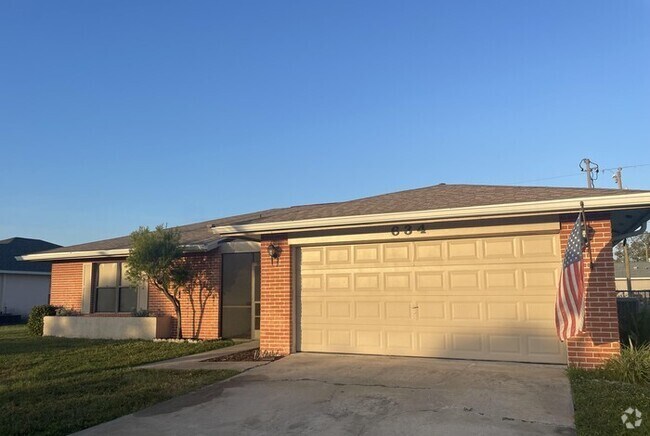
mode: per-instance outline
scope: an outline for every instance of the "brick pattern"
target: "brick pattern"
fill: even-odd
[[[610,214],[587,214],[587,219],[590,230],[591,250],[594,263],[593,270],[590,266],[589,254],[587,248],[583,254],[585,272],[586,306],[584,332],[578,336],[567,341],[569,365],[584,368],[595,368],[599,366],[610,357],[619,353],[620,349],[614,271],[614,262],[611,241],[612,234]],[[561,226],[560,238],[563,257],[569,235],[577,217],[575,214],[560,216]]]
[[[292,300],[291,285],[291,252],[286,235],[263,235],[261,243],[260,269],[261,275],[261,304],[260,347],[262,351],[285,355],[291,353],[292,337]],[[277,246],[281,251],[280,257],[272,261],[267,252],[269,244]]]
[[[191,254],[184,257],[187,263],[198,274],[199,282],[193,287],[194,310],[187,294],[183,293],[181,297],[182,332],[183,337],[189,338],[194,337],[202,339],[216,339],[220,337],[219,312],[221,289],[221,272],[222,256],[214,251],[203,254]],[[156,313],[173,317],[172,330],[175,336],[177,321],[173,305],[160,290],[149,284],[148,305],[150,311]],[[201,300],[203,304],[203,315],[201,320]]]
[[[77,311],[81,311],[82,300],[83,266],[83,262],[57,262],[52,264],[51,282],[50,291],[50,304],[57,306],[63,306]]]
[[[183,320],[183,337],[196,337],[203,339],[216,339],[220,337],[219,320],[219,307],[221,288],[221,255],[214,251],[207,253],[186,255],[185,259],[188,263],[199,275],[200,283],[195,286],[193,292],[196,310],[192,310],[192,306],[186,293],[182,295],[181,302],[181,308]],[[83,278],[83,262],[54,262],[52,266],[51,293],[51,304],[77,310],[81,310]],[[172,329],[174,336],[176,329],[176,318],[173,306],[161,292],[149,283],[148,296],[148,310],[154,313],[172,317]],[[203,295],[202,299],[204,307],[202,320],[200,316],[199,293]],[[91,314],[91,316],[130,316],[130,314]],[[124,259],[118,258],[103,261],[118,261]]]

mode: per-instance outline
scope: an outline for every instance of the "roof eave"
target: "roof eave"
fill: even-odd
[[[373,225],[430,220],[469,219],[467,218],[490,218],[568,213],[577,212],[580,208],[580,201],[584,202],[585,210],[590,212],[650,207],[650,192],[603,196],[595,197],[577,197],[568,199],[502,204],[416,211],[334,217],[299,220],[211,227],[213,232],[223,237],[250,234],[290,232],[319,229],[354,227],[362,225]]]
[[[128,256],[130,249],[98,250],[74,251],[50,253],[37,253],[14,257],[20,261],[44,261],[63,260],[86,259],[95,259],[119,257]],[[182,246],[184,252],[188,253],[207,252],[212,250],[217,247],[219,240],[215,240],[202,244],[186,244]]]

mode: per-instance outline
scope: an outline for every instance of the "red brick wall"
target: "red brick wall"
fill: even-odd
[[[590,266],[589,253],[587,248],[583,254],[585,272],[586,304],[584,332],[578,336],[567,341],[569,365],[585,368],[594,368],[599,366],[608,358],[619,353],[620,349],[615,285],[613,252],[611,242],[612,233],[611,222],[609,214],[587,214],[587,219],[590,230],[591,250],[594,263],[593,270]],[[563,257],[567,241],[576,219],[576,215],[561,216],[561,230],[560,237]]]
[[[183,319],[183,336],[187,338],[192,337],[198,331],[197,336],[202,339],[214,339],[219,337],[219,306],[221,287],[221,255],[214,251],[208,253],[187,255],[186,260],[193,269],[199,273],[199,277],[204,286],[202,292],[199,285],[194,287],[195,305],[197,311],[193,311],[188,296],[184,293],[181,299],[181,307]],[[51,287],[51,304],[77,310],[81,310],[83,278],[83,262],[54,262],[52,266]],[[173,317],[173,332],[176,328],[175,312],[171,303],[161,292],[150,284],[148,296],[148,309],[152,312]],[[202,299],[205,303],[202,320],[199,326],[199,291],[206,295],[206,289],[213,289],[212,295]],[[115,316],[119,314],[101,314],[101,316]],[[119,316],[128,316],[123,313]],[[111,260],[124,260],[120,258]]]
[[[79,311],[81,310],[82,298],[83,266],[83,262],[58,262],[52,264],[52,268],[50,294],[50,304],[57,306],[62,306]]]
[[[291,353],[292,335],[292,321],[291,266],[291,254],[286,235],[263,235],[261,243],[260,270],[261,274],[261,314],[260,349],[264,351],[285,355]],[[268,246],[272,243],[281,249],[280,258],[272,261],[267,251]]]
[[[186,256],[186,260],[194,271],[198,273],[203,287],[202,291],[200,285],[196,285],[193,290],[195,305],[193,311],[188,295],[183,293],[181,299],[182,331],[183,337],[190,338],[195,336],[202,339],[215,339],[220,337],[219,324],[219,306],[221,291],[221,255],[214,251],[206,254],[193,254]],[[175,335],[177,324],[175,311],[172,304],[161,291],[149,284],[148,307],[151,312],[172,316],[172,329]],[[200,319],[199,292],[203,293],[204,308],[202,322]],[[212,289],[212,295],[208,296],[207,289]]]

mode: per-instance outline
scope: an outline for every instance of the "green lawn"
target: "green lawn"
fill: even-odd
[[[138,410],[156,403],[234,375],[237,371],[195,371],[139,370],[132,367],[146,363],[201,352],[232,345],[232,341],[208,341],[196,344],[178,343],[155,343],[151,341],[124,341],[29,337],[25,326],[2,326],[0,330],[0,435],[25,434],[67,434]]]
[[[575,422],[578,436],[646,435],[650,434],[650,386],[611,381],[606,379],[601,371],[590,371],[574,369],[569,369],[569,377],[571,382],[575,411]],[[621,420],[622,412],[629,407],[636,408],[643,413],[641,427],[631,430],[626,429]]]

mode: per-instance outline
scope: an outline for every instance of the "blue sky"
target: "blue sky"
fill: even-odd
[[[127,234],[140,225],[183,224],[265,208],[348,199],[440,183],[522,184],[584,186],[577,164],[586,156],[604,167],[650,164],[650,1],[432,1],[412,2],[150,1],[0,1],[0,239],[13,236],[37,237],[65,245]],[[649,166],[624,169],[624,182],[627,187],[650,189]],[[614,187],[610,173],[600,177],[597,187]]]

